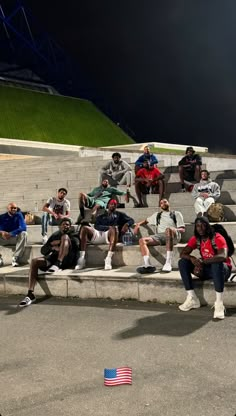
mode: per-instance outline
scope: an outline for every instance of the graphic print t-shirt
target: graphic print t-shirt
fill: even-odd
[[[65,215],[67,211],[70,211],[70,202],[66,199],[62,200],[64,201],[59,201],[57,198],[53,197],[52,197],[47,200],[47,204],[49,204],[49,208],[51,209],[57,214]]]
[[[215,254],[214,250],[212,246],[210,238],[205,241],[201,241],[200,248],[201,255],[203,259],[210,258],[214,256]],[[218,249],[225,248],[227,249],[227,244],[225,239],[221,234],[217,233],[215,235],[215,243]],[[193,249],[193,250],[197,248],[197,240],[195,236],[194,236],[192,237],[191,237],[187,244],[187,245]],[[230,258],[228,257],[226,261],[226,264],[230,267],[232,266]]]

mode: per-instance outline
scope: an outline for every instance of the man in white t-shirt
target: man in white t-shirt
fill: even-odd
[[[166,245],[166,260],[165,264],[161,270],[165,272],[170,272],[172,269],[173,245],[181,241],[181,235],[185,230],[185,226],[182,214],[178,211],[170,211],[169,203],[167,199],[161,199],[160,204],[161,212],[156,212],[151,216],[144,220],[136,224],[134,230],[134,234],[137,234],[140,226],[148,224],[153,225],[157,227],[157,234],[151,236],[140,238],[139,242],[141,253],[143,257],[144,261],[144,265],[137,268],[137,272],[142,274],[149,273],[153,273],[156,269],[150,262],[150,255],[148,247],[149,246]]]
[[[42,241],[44,245],[47,241],[48,237],[47,236],[47,231],[48,223],[51,225],[59,225],[62,218],[68,218],[70,215],[70,201],[64,198],[67,194],[67,190],[64,188],[60,188],[58,191],[57,197],[52,197],[47,200],[42,209],[44,212],[42,216]]]

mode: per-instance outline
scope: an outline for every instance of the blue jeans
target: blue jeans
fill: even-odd
[[[214,263],[206,265],[203,265],[203,272],[204,276],[203,280],[213,279],[214,287],[216,292],[223,292],[224,288],[224,283],[229,277],[231,273],[231,268],[222,262],[218,263]],[[184,286],[186,290],[194,290],[192,275],[194,268],[194,266],[190,260],[184,259],[180,259],[178,264],[181,277],[183,281]]]
[[[41,232],[42,236],[46,235],[47,233],[48,228],[48,224],[51,225],[58,225],[59,223],[53,216],[46,212],[44,212],[41,219],[42,223],[42,230]]]

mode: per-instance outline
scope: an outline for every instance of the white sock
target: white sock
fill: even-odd
[[[166,263],[171,264],[171,262],[173,255],[173,251],[167,251],[166,254]]]
[[[195,298],[197,297],[195,291],[193,290],[187,290],[187,294],[192,297]]]
[[[148,255],[144,255],[146,256],[143,256],[144,264],[146,267],[151,265],[150,261],[150,257]]]
[[[80,255],[79,258],[85,258],[85,251],[80,251]]]
[[[216,292],[216,302],[223,302],[223,292]]]
[[[107,257],[108,258],[112,258],[112,257],[114,253],[115,252],[109,251],[108,250]]]

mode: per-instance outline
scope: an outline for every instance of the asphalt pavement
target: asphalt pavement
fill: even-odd
[[[24,309],[16,308],[22,297],[5,297],[0,299],[0,416],[106,416],[110,415],[135,416],[236,416],[236,309],[228,309],[226,318],[222,321],[212,320],[213,312],[208,306],[185,313],[178,310],[177,305],[166,305],[128,301],[61,299],[55,298],[45,299]],[[133,384],[113,387],[105,387],[103,377],[104,368],[113,368],[123,366],[133,367]]]

